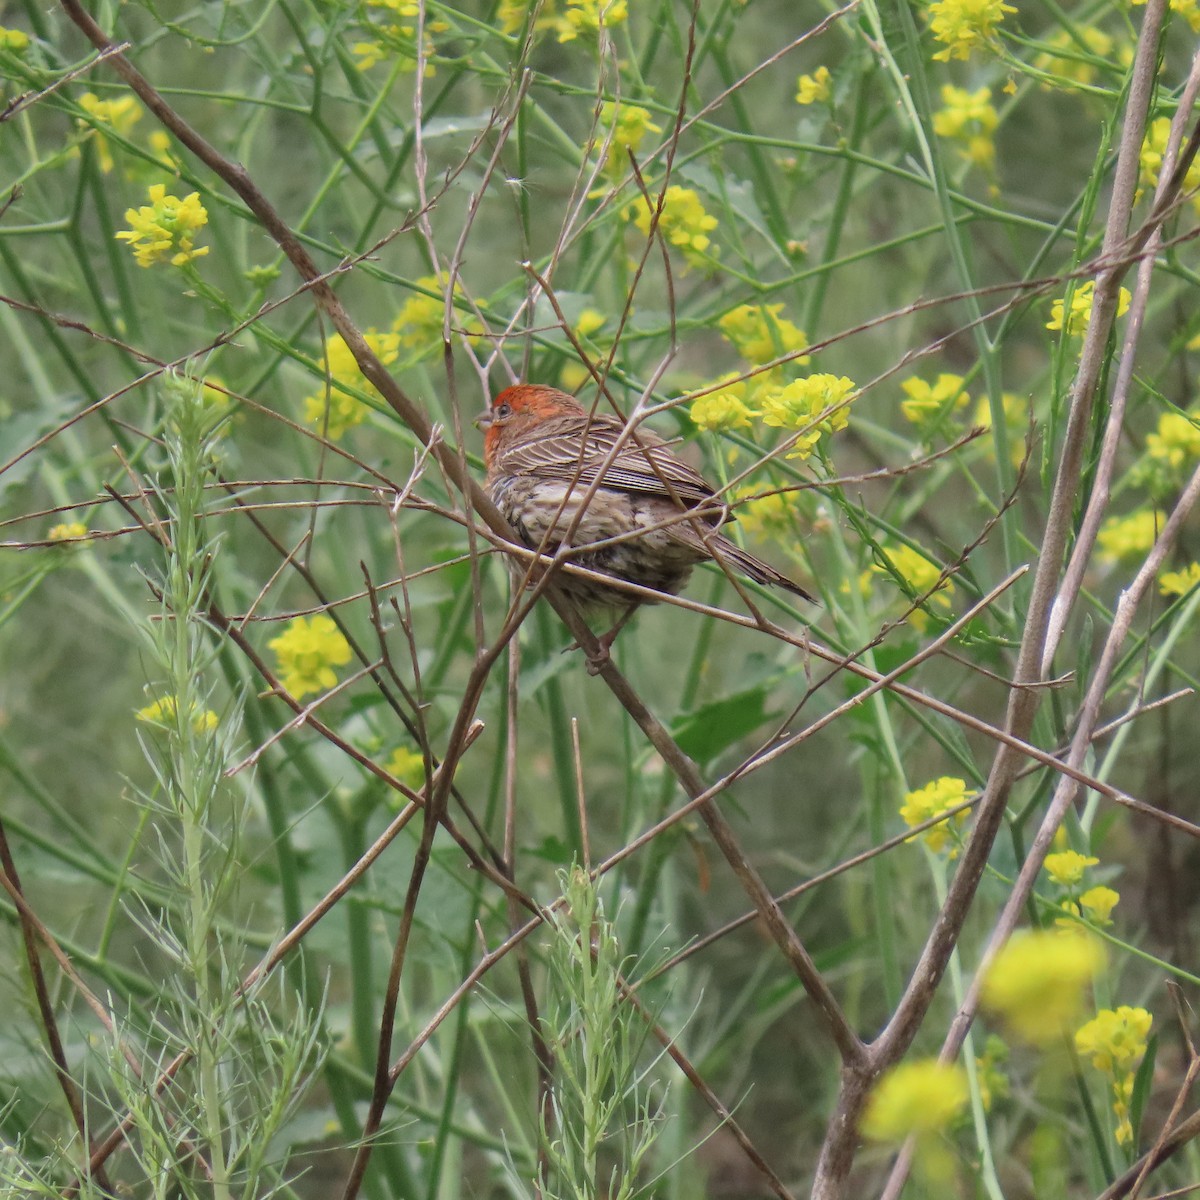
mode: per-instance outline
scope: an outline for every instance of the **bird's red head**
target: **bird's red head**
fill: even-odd
[[[549,386],[520,383],[506,388],[495,397],[489,409],[478,419],[477,424],[485,431],[484,444],[485,463],[490,464],[505,442],[546,420],[559,416],[583,411],[573,397],[558,389]]]

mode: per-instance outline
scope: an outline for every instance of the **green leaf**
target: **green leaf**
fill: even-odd
[[[676,720],[671,731],[673,736],[685,753],[699,762],[707,762],[716,757],[727,748],[777,715],[777,710],[769,712],[765,708],[768,689],[761,685],[708,704]]]

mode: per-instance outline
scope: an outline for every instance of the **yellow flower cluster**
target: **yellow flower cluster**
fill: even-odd
[[[1136,1072],[1145,1054],[1153,1021],[1152,1015],[1143,1008],[1121,1006],[1116,1009],[1103,1009],[1090,1021],[1077,1030],[1074,1040],[1077,1053],[1091,1060],[1092,1066],[1110,1077],[1114,1096],[1113,1111],[1117,1119],[1115,1138],[1119,1145],[1130,1146],[1135,1136],[1131,1121],[1131,1103]]]
[[[911,423],[928,426],[939,423],[949,414],[966,406],[970,400],[969,394],[963,389],[963,377],[954,374],[944,373],[939,375],[934,385],[915,377],[904,381],[901,386],[907,398],[901,402],[902,413]]]
[[[940,1133],[965,1110],[969,1099],[969,1088],[964,1068],[955,1064],[942,1064],[933,1059],[924,1059],[898,1065],[880,1078],[868,1102],[861,1125],[863,1135],[873,1140],[892,1143],[904,1142],[909,1136],[926,1137]]]
[[[794,529],[796,513],[793,494],[777,492],[758,496],[755,488],[748,488],[738,494],[742,496],[748,495],[755,497],[744,501],[734,497],[739,527],[750,537],[761,537],[767,534],[781,535],[789,533]]]
[[[1092,26],[1084,26],[1076,30],[1059,30],[1045,40],[1047,49],[1035,57],[1033,65],[1038,72],[1054,77],[1054,82],[1042,81],[1042,89],[1060,88],[1066,90],[1095,85],[1098,76],[1097,59],[1107,62],[1112,57],[1115,43],[1112,37]]]
[[[654,123],[650,110],[633,104],[606,102],[601,105],[600,122],[605,129],[611,131],[611,144],[605,165],[618,173],[628,166],[628,157],[625,151],[638,152],[648,133],[662,133],[662,127]]]
[[[1144,188],[1155,188],[1159,181],[1164,154],[1169,137],[1171,122],[1169,117],[1158,117],[1151,122],[1140,152],[1140,180]],[[1192,192],[1200,186],[1200,161],[1193,161],[1185,177],[1184,192]],[[1193,207],[1200,209],[1200,197],[1192,196]]]
[[[75,542],[88,537],[88,530],[86,525],[78,521],[59,523],[50,528],[47,535],[48,540],[55,542]]]
[[[0,26],[0,49],[19,56],[30,46],[30,37],[22,31]]]
[[[416,749],[401,745],[393,751],[384,766],[388,773],[415,791],[424,785],[425,779],[425,768],[423,755]]]
[[[922,595],[935,586],[942,569],[933,561],[907,544],[901,544],[893,547],[880,547],[887,560],[887,564],[877,562],[873,564],[863,582],[867,584],[873,575],[883,576],[894,581],[897,575],[905,582],[909,594]],[[924,602],[923,606],[910,613],[907,619],[920,634],[926,632],[930,621],[930,611],[937,610],[940,617],[949,613],[955,588],[950,579],[945,579]]]
[[[732,381],[722,390],[701,397],[692,402],[689,409],[689,416],[696,427],[709,432],[723,432],[734,429],[752,427],[754,417],[761,415],[746,403],[747,381]]]
[[[133,96],[121,96],[114,100],[103,101],[93,93],[87,92],[80,97],[79,104],[97,124],[106,126],[118,135],[127,136],[143,115],[144,111],[140,103]],[[101,133],[97,132],[94,137],[98,163],[102,172],[106,174],[113,170],[114,163],[108,139]]]
[[[1124,517],[1116,516],[1108,518],[1101,526],[1097,534],[1098,560],[1111,564],[1145,555],[1153,545],[1166,520],[1165,514],[1157,510],[1143,509]]]
[[[681,250],[686,262],[692,265],[701,266],[708,264],[715,255],[715,250],[710,252],[711,241],[710,234],[718,225],[717,219],[706,212],[696,190],[671,184],[666,191],[657,230],[668,244]],[[640,196],[624,211],[625,219],[632,221],[644,236],[648,236],[657,203],[657,197]]]
[[[304,421],[331,440],[338,440],[351,428],[360,424],[365,420],[369,410],[359,399],[335,388],[322,387],[304,399]],[[325,345],[325,359],[329,378],[333,383],[366,391],[377,398],[378,391],[364,380],[352,352],[340,335],[334,335]],[[398,359],[401,339],[397,333],[370,330],[364,336],[368,345],[384,365],[390,365]]]
[[[797,83],[796,103],[800,105],[807,105],[827,102],[831,96],[832,86],[831,73],[826,66],[820,65],[813,74],[803,74],[799,76]]]
[[[1069,336],[1082,337],[1090,322],[1094,299],[1094,281],[1089,280],[1077,286],[1071,296],[1070,311],[1066,317],[1065,330]],[[1046,323],[1046,328],[1053,331],[1060,331],[1064,329],[1064,300],[1055,300],[1052,305],[1050,321]],[[1118,295],[1117,317],[1122,317],[1128,310],[1131,298],[1129,290],[1121,286]]]
[[[351,50],[357,56],[359,69],[369,70],[384,60],[398,60],[402,70],[411,71],[416,69],[418,58],[416,35],[420,9],[416,0],[366,0],[365,8],[383,13],[380,21],[367,21],[367,27],[372,35],[370,39],[352,44]],[[431,34],[445,32],[451,28],[447,22],[439,20],[426,21],[424,41],[425,74],[432,77],[436,72],[431,59],[436,51]]]
[[[332,619],[325,615],[319,614],[310,618],[294,617],[283,633],[267,643],[275,654],[284,687],[296,700],[309,693],[327,690],[336,685],[337,677],[333,667],[346,665],[352,659],[350,646]]]
[[[846,428],[849,418],[849,405],[855,394],[855,384],[847,378],[824,374],[816,374],[780,384],[770,379],[760,384],[754,394],[758,408],[751,408],[747,401],[748,387],[746,381],[732,381],[720,390],[693,401],[689,411],[693,424],[711,433],[751,427],[754,418],[761,418],[763,425],[796,432],[791,438],[787,458],[802,460],[810,456],[822,437]]]
[[[954,777],[941,777],[919,789],[908,792],[899,811],[906,825],[912,828],[963,803],[967,797],[967,786],[964,780]],[[955,815],[953,828],[949,820],[940,822],[924,833],[924,841],[936,855],[948,849],[948,859],[957,858],[960,840],[957,829],[965,821],[969,810],[964,809]]]
[[[999,27],[1006,14],[1016,12],[1016,8],[997,0],[937,0],[929,6],[928,15],[930,29],[936,41],[944,47],[933,55],[935,61],[967,60],[974,51],[984,49],[994,45]]]
[[[1074,929],[1055,931],[1024,931],[1015,933],[993,959],[984,978],[982,998],[985,1008],[1001,1017],[1016,1036],[1033,1045],[1048,1045],[1059,1037],[1064,1026],[1073,1023],[1082,1008],[1084,991],[1106,963],[1103,945],[1094,935]]]
[[[1173,471],[1200,459],[1200,413],[1187,414],[1176,412],[1167,412],[1160,415],[1156,431],[1148,435],[1146,442],[1147,454]]]
[[[536,0],[501,0],[496,15],[501,31],[506,35],[511,36],[520,32]],[[534,27],[539,32],[552,26],[555,19],[555,7],[554,0],[543,0],[539,7]]]
[[[178,702],[176,696],[165,696],[136,711],[135,716],[137,720],[162,727],[168,727],[175,721],[178,708]],[[194,733],[206,733],[214,731],[220,724],[216,713],[208,709],[201,710],[198,706],[194,706],[191,723]]]
[[[582,36],[596,36],[601,29],[609,29],[626,21],[628,17],[627,0],[566,0],[566,7],[562,16],[555,19],[553,24],[559,43],[566,43]]]
[[[1082,916],[1098,926],[1111,925],[1111,914],[1120,899],[1119,893],[1107,886],[1095,886],[1080,892],[1086,871],[1100,862],[1097,857],[1066,849],[1047,854],[1043,865],[1046,873],[1054,884],[1063,892],[1058,905],[1067,916],[1056,919],[1056,925],[1062,928],[1071,928],[1075,923],[1075,918]],[[1065,831],[1060,829],[1055,844],[1065,844]]]
[[[984,86],[973,92],[947,84],[941,88],[942,108],[933,115],[933,129],[937,135],[959,144],[960,156],[980,168],[988,169],[993,165],[995,154],[993,134],[999,123],[998,113],[991,103],[991,90]]]
[[[792,446],[787,455],[788,459],[806,459],[822,437],[845,428],[849,419],[849,405],[856,393],[855,385],[849,378],[820,373],[792,381],[782,386],[764,389],[760,401],[763,424],[797,432],[791,440]]]
[[[1185,596],[1200,584],[1200,563],[1194,562],[1181,570],[1164,572],[1159,578],[1160,591],[1163,596]]]
[[[1055,883],[1063,887],[1070,888],[1076,887],[1082,880],[1085,869],[1098,864],[1100,860],[1096,857],[1082,854],[1072,850],[1067,850],[1047,855],[1043,865],[1046,872]]]
[[[718,326],[723,336],[735,346],[739,353],[752,364],[761,365],[776,358],[795,354],[809,346],[806,334],[791,321],[783,316],[783,304],[755,305],[745,304],[734,308],[719,319]],[[792,359],[796,363],[807,364],[811,358],[805,355]]]
[[[149,188],[149,204],[137,209],[126,210],[125,218],[132,228],[116,233],[116,239],[128,241],[139,265],[147,268],[167,258],[174,266],[180,266],[208,253],[209,247],[196,248],[194,244],[195,235],[208,222],[208,214],[195,191],[182,199],[167,194],[164,185],[156,184]]]

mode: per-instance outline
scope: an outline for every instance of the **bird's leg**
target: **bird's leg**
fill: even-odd
[[[597,638],[597,650],[587,656],[587,669],[589,674],[596,675],[609,660],[612,645],[620,631],[627,623],[639,606],[635,604],[627,607],[613,627]],[[568,653],[582,648],[579,642],[573,642],[561,652]]]
[[[586,668],[590,675],[597,675],[610,658],[611,648],[617,636],[636,610],[637,605],[631,605],[623,613],[611,629],[599,636],[597,640],[598,644],[597,650],[587,658]]]

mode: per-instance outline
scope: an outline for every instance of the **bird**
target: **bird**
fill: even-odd
[[[554,387],[519,382],[502,390],[475,423],[483,430],[487,488],[491,498],[527,548],[551,555],[570,545],[570,561],[593,572],[671,596],[683,590],[696,563],[712,559],[758,583],[779,587],[811,602],[813,598],[801,586],[721,533],[718,527],[734,518],[710,482],[673,452],[669,444],[640,424],[632,431],[618,416],[591,412],[570,395]],[[554,582],[585,614],[600,609],[620,612],[617,625],[599,640],[603,656],[636,607],[656,600],[568,572],[560,572]]]

